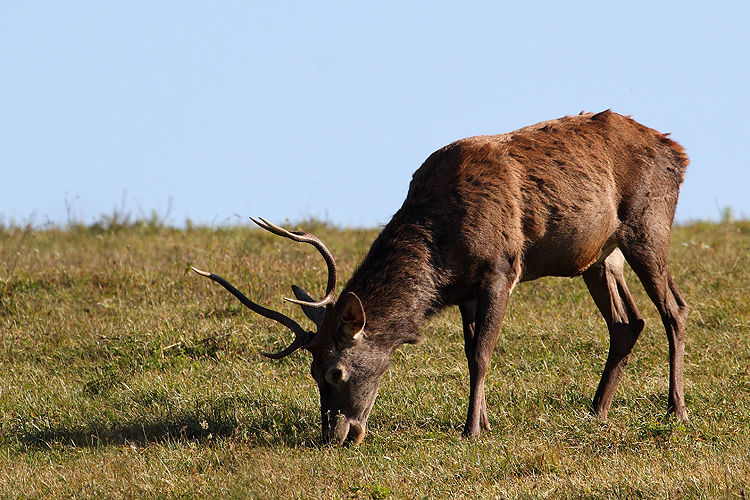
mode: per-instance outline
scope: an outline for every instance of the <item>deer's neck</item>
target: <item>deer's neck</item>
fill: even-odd
[[[419,338],[419,330],[428,315],[436,309],[438,301],[436,273],[432,261],[429,232],[417,226],[404,226],[391,223],[381,233],[341,294],[351,291],[358,295],[363,302],[368,330],[394,342],[394,348],[403,343],[415,343]]]

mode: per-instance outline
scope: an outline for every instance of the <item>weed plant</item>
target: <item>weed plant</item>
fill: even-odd
[[[421,345],[399,348],[382,383],[363,445],[345,448],[321,446],[317,387],[309,375],[309,356],[301,352],[280,361],[264,359],[257,351],[278,349],[290,342],[291,332],[246,310],[222,288],[190,272],[191,264],[227,277],[252,298],[306,323],[297,307],[282,301],[293,282],[320,296],[327,272],[316,250],[249,227],[165,227],[157,220],[136,222],[113,216],[88,227],[80,224],[59,228],[0,227],[0,498],[748,498],[750,486],[750,222],[697,223],[674,228],[670,260],[675,281],[690,306],[685,371],[689,424],[665,417],[668,371],[667,341],[657,313],[631,272],[626,279],[647,323],[605,423],[593,417],[589,409],[608,350],[607,329],[580,279],[549,278],[519,285],[514,292],[486,384],[491,430],[472,443],[460,438],[468,400],[468,380],[459,315],[451,309],[425,324]],[[317,234],[333,250],[345,279],[364,255],[378,230],[343,230],[313,221],[298,225]]]

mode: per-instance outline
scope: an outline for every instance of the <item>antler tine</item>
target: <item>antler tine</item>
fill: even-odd
[[[251,220],[260,227],[274,234],[296,241],[310,244],[316,248],[323,257],[327,265],[328,273],[328,281],[325,295],[319,302],[310,302],[284,297],[285,300],[303,306],[319,308],[335,301],[335,291],[337,280],[337,267],[333,256],[319,238],[312,234],[304,231],[289,231],[273,224],[264,219],[259,217],[260,221],[250,217]]]
[[[193,271],[218,283],[235,296],[244,305],[256,313],[278,322],[290,329],[295,335],[295,340],[285,349],[277,353],[269,353],[261,352],[262,355],[272,359],[280,359],[307,345],[312,338],[312,334],[303,329],[297,322],[279,312],[268,309],[253,302],[222,277],[190,266]]]

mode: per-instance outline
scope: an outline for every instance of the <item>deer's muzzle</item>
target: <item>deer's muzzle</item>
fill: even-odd
[[[356,419],[346,417],[346,416],[340,413],[334,416],[323,415],[322,436],[324,443],[334,442],[337,446],[348,442],[354,445],[360,444],[363,440],[366,434],[366,422],[361,422]]]

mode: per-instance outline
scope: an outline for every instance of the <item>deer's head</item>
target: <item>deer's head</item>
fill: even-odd
[[[317,302],[298,286],[292,286],[295,297],[285,299],[301,306],[304,313],[317,326],[315,331],[307,331],[295,321],[287,316],[254,303],[223,278],[193,267],[194,271],[219,283],[250,309],[259,314],[282,324],[295,333],[295,340],[285,349],[277,353],[260,353],[275,360],[285,357],[301,348],[312,353],[311,374],[319,387],[322,422],[322,441],[342,444],[348,440],[354,444],[360,444],[366,433],[366,423],[375,400],[381,378],[389,366],[390,348],[378,343],[373,335],[368,335],[364,307],[359,297],[350,291],[337,301],[335,295],[337,268],[332,254],[318,238],[310,233],[299,231],[290,232],[261,219],[252,221],[261,227],[275,234],[300,242],[311,244],[321,253],[328,266],[328,282],[325,296]]]

